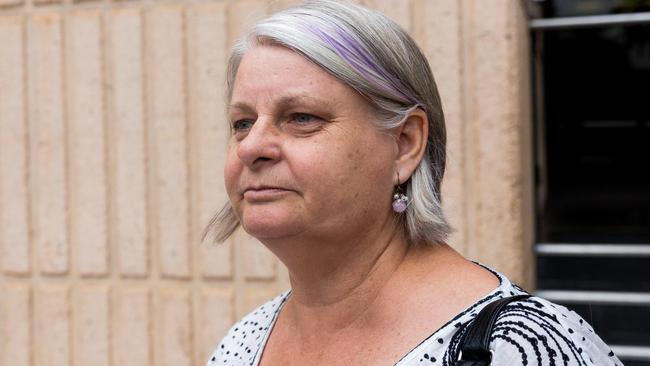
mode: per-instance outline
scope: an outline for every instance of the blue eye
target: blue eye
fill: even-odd
[[[309,114],[303,113],[298,113],[294,115],[294,119],[297,123],[301,124],[305,124],[313,122],[318,118],[314,116]]]
[[[247,119],[241,119],[243,120],[238,120],[232,123],[232,127],[235,132],[238,132],[248,130],[253,126],[254,122],[253,120]]]

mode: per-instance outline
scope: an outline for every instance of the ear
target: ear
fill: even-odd
[[[420,108],[416,108],[408,114],[403,124],[396,129],[396,138],[398,151],[395,163],[398,174],[399,174],[400,184],[409,179],[421,161],[426,151],[428,138],[428,119],[426,113]]]

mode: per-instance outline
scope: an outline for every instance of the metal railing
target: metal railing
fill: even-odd
[[[650,244],[585,244],[563,243],[540,243],[535,246],[535,253],[542,256],[573,256],[596,257],[650,257]]]
[[[529,23],[529,27],[534,30],[547,30],[573,28],[580,28],[617,25],[625,25],[646,24],[650,23],[650,12],[640,12],[638,13],[615,14],[588,16],[564,17],[555,18],[531,19]]]
[[[540,243],[535,246],[535,251],[538,256],[549,257],[596,257],[619,258],[645,258],[650,257],[650,244],[586,244],[564,243]],[[534,295],[559,303],[568,304],[610,305],[627,306],[650,306],[650,293],[644,292],[593,291],[540,289]],[[622,360],[650,361],[650,346],[645,346],[618,344],[610,344],[612,349]]]
[[[610,346],[615,353],[616,353],[618,357],[623,358],[627,360],[640,360],[644,361],[646,360],[650,360],[650,347],[638,346],[616,345],[612,344]]]
[[[578,304],[605,305],[629,305],[646,306],[650,305],[650,293],[642,292],[620,292],[598,291],[564,290],[551,290],[543,289],[535,292],[536,296],[544,298],[554,302]]]
[[[650,244],[587,244],[565,243],[540,243],[535,246],[535,253],[541,257],[561,257],[644,258],[650,257]],[[566,17],[539,19],[530,19],[529,28],[537,34],[541,35],[546,31],[614,26],[650,25],[650,12],[640,12],[635,13]],[[556,302],[566,304],[610,305],[629,306],[650,306],[650,293],[642,292],[594,291],[539,289],[534,295]],[[610,344],[612,350],[623,360],[650,361],[650,346],[646,346],[619,344]]]

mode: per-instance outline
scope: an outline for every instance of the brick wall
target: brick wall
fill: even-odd
[[[223,112],[224,69],[229,45],[254,20],[292,1],[234,0],[142,1],[0,0],[0,366],[60,365],[200,365],[233,321],[288,286],[287,273],[262,245],[241,232],[222,247],[200,242],[201,229],[225,198],[221,174],[228,132]],[[445,205],[456,231],[451,241],[462,252],[499,268],[520,281],[530,284],[530,248],[532,228],[530,206],[528,79],[527,36],[521,3],[511,0],[477,2],[470,0],[373,0],[366,3],[387,13],[411,32],[429,57],[445,104],[449,133],[449,168],[444,188]]]

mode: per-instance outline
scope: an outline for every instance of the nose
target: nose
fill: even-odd
[[[238,142],[237,151],[237,155],[242,162],[251,169],[258,169],[264,165],[273,164],[279,160],[280,156],[280,133],[270,118],[259,116],[244,138]]]

